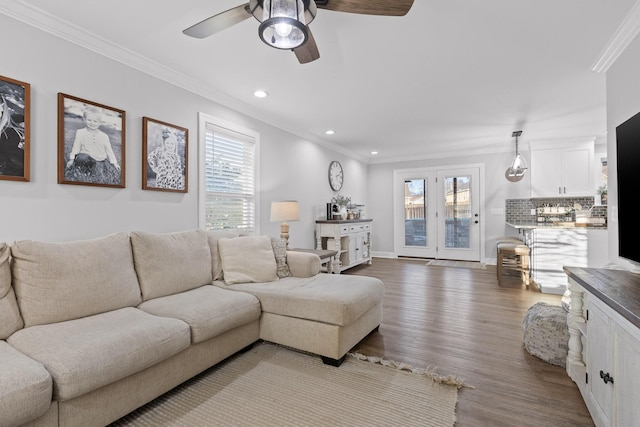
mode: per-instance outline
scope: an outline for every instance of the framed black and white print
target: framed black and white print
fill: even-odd
[[[103,105],[65,94],[59,92],[58,97],[58,183],[125,188],[125,111]]]
[[[142,189],[151,190],[188,193],[188,129],[143,116],[143,133],[142,144],[143,148],[142,159]]]
[[[6,77],[0,76],[0,180],[30,181],[30,84]]]

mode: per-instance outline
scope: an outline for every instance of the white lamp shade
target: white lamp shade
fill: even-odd
[[[299,207],[297,201],[279,201],[277,202],[272,202],[271,207],[271,216],[270,218],[271,222],[282,221],[299,221]]]

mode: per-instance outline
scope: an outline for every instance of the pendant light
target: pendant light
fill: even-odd
[[[516,149],[516,155],[514,159],[509,168],[505,171],[505,176],[509,181],[514,182],[520,181],[524,176],[528,169],[526,160],[519,154],[518,147],[518,138],[522,133],[522,131],[515,131],[512,133],[512,137],[515,137]]]
[[[314,0],[251,0],[249,8],[254,17],[261,22],[259,29],[259,35],[262,41],[275,48],[282,49],[294,49],[302,45],[308,40],[309,36],[307,26],[315,17],[317,10]]]

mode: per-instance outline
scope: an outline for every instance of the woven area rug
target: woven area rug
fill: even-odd
[[[454,426],[458,389],[464,385],[461,380],[377,358],[370,358],[357,354],[350,354],[339,368],[324,365],[319,357],[295,351],[269,343],[260,343],[248,352],[239,354],[215,366],[112,424],[112,426],[353,426]]]
[[[486,269],[486,264],[478,262],[463,261],[447,260],[430,260],[425,264],[432,266],[442,266],[463,268]]]

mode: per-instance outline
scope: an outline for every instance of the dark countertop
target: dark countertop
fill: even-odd
[[[574,223],[576,222],[547,222],[525,221],[521,221],[516,223],[506,222],[506,224],[514,228],[519,229],[567,229],[571,228],[584,229],[607,229],[607,225],[588,224],[579,226]]]
[[[581,286],[604,302],[607,305],[638,328],[640,328],[640,274],[622,270],[599,269],[595,268],[569,267],[564,266],[564,270],[568,276],[574,280]]]
[[[335,224],[352,223],[371,222],[374,220],[372,219],[355,219],[353,220],[316,220],[316,223],[321,224]]]

